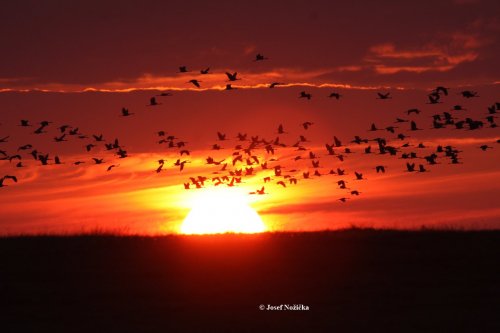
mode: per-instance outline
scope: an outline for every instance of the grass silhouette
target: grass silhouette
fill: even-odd
[[[441,332],[499,331],[500,290],[499,285],[500,231],[478,231],[421,229],[417,231],[381,230],[354,227],[337,231],[311,232],[281,232],[257,234],[231,234],[190,236],[176,235],[159,236],[127,235],[96,230],[76,235],[20,235],[0,238],[0,323],[3,332],[89,332],[93,331],[134,332],[261,332],[265,331],[350,332],[356,331]],[[262,311],[257,308],[261,305],[302,304],[308,306],[310,311]]]

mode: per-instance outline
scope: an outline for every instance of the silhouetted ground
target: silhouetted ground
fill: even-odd
[[[419,231],[415,232],[360,230],[346,230],[335,232],[307,233],[284,233],[253,235],[136,237],[92,236],[52,237],[14,237],[0,239],[0,332],[13,332],[296,332],[500,332],[500,231],[463,232],[459,231]],[[301,304],[309,306],[309,311],[260,311],[260,305]]]

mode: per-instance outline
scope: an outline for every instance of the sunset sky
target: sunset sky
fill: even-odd
[[[18,158],[0,160],[0,177],[13,174],[19,182],[5,179],[0,191],[0,234],[90,231],[94,229],[144,233],[176,233],[195,202],[215,188],[209,179],[203,189],[183,189],[191,177],[220,177],[248,165],[238,162],[232,166],[236,144],[248,148],[251,135],[273,142],[277,137],[286,147],[274,145],[275,155],[266,152],[264,143],[252,150],[261,163],[268,161],[269,171],[254,164],[254,175],[242,177],[242,183],[232,187],[222,184],[216,187],[235,195],[241,194],[259,214],[269,230],[315,230],[343,228],[351,225],[398,228],[433,227],[500,228],[500,143],[500,131],[485,118],[500,115],[500,68],[498,64],[500,25],[498,1],[471,0],[413,2],[389,1],[250,1],[141,1],[11,2],[3,4],[0,13],[0,152],[0,159],[20,155],[23,167],[17,167]],[[480,130],[456,129],[454,125],[432,130],[434,114],[452,113],[455,122],[469,118],[485,123]],[[371,140],[382,137],[399,149],[397,156],[379,155],[376,142],[353,144],[354,135]],[[435,152],[438,145],[457,148],[460,164],[450,164],[450,159],[439,152],[436,165],[430,165],[422,158]],[[439,85],[449,88],[449,96],[441,96],[438,104],[429,104],[428,94]],[[186,142],[185,147],[168,148],[158,135],[159,130],[175,136],[174,142]],[[113,143],[116,137],[129,157],[119,159],[114,150],[106,150],[103,143]],[[43,165],[29,154],[33,149],[50,156],[49,165]],[[424,165],[428,172],[407,172],[406,162]],[[336,155],[328,155],[325,144],[332,145],[335,135],[344,145],[334,148]],[[63,142],[55,142],[61,125],[69,125]],[[410,122],[395,123],[396,117],[414,121],[420,130],[410,131]],[[51,122],[40,135],[33,133],[44,119]],[[225,161],[217,166],[205,163],[208,156]],[[229,83],[225,72],[238,72],[238,80]],[[418,159],[401,159],[401,153],[417,152]],[[465,98],[459,93],[467,90],[477,92],[478,97]],[[302,135],[308,140],[300,143],[307,151],[292,147]],[[174,164],[177,159],[188,160],[182,172]],[[338,167],[347,171],[345,176],[327,174]],[[377,93],[390,92],[391,99],[379,100]],[[237,141],[237,133],[248,133],[248,141]],[[284,176],[275,176],[273,167],[280,165]],[[264,186],[266,195],[248,194]],[[163,171],[156,173],[160,158],[165,160]],[[121,117],[121,108],[128,108],[132,116]],[[311,94],[312,99],[299,98],[301,90]],[[77,128],[81,138],[67,134],[69,130]],[[217,132],[226,133],[228,140],[218,141]],[[384,174],[374,171],[378,164],[387,168]],[[344,180],[349,190],[338,188],[338,180]],[[31,127],[20,127],[22,119],[29,120]],[[340,100],[327,97],[333,92],[341,94]],[[104,142],[96,142],[93,136],[103,134]],[[91,158],[102,158],[105,163],[96,165]],[[148,106],[153,95],[160,105]],[[383,129],[389,126],[397,126],[394,134]],[[187,82],[199,79],[201,89]],[[364,180],[356,180],[355,171],[363,173]],[[179,156],[182,149],[190,150],[190,156]],[[422,112],[408,115],[407,110],[416,108]],[[368,131],[373,122],[381,131]],[[187,66],[188,73],[180,73],[179,66]],[[303,179],[303,172],[310,172],[312,179]],[[227,83],[238,89],[225,92]],[[267,59],[254,61],[259,52]],[[63,164],[53,165],[56,154]],[[367,146],[371,146],[373,154],[364,154]],[[221,150],[212,150],[212,144],[220,144]],[[86,144],[97,145],[87,153]],[[312,166],[313,159],[321,164],[317,169]],[[399,132],[410,137],[398,140]],[[360,191],[360,196],[350,195],[352,190]],[[280,123],[286,133],[277,133]],[[313,123],[306,131],[303,122]],[[23,150],[18,148],[28,144],[33,147]],[[458,104],[465,110],[451,110]],[[219,170],[228,161],[226,172]],[[271,82],[281,83],[271,90]],[[298,181],[290,185],[288,176]],[[286,181],[286,189],[276,182]],[[210,74],[199,74],[208,67]],[[156,96],[167,91],[171,96]],[[312,176],[316,169],[322,176]]]

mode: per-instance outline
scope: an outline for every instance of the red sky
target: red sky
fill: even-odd
[[[126,3],[84,1],[79,3],[31,2],[5,4],[0,15],[0,35],[3,45],[0,59],[0,138],[10,136],[0,147],[11,157],[21,145],[32,144],[38,151],[60,156],[65,164],[42,166],[26,152],[21,152],[24,168],[15,168],[16,161],[0,161],[0,175],[17,175],[18,184],[5,180],[6,187],[0,188],[0,233],[70,232],[99,228],[114,228],[136,232],[174,232],[189,211],[189,198],[197,190],[184,191],[182,184],[192,176],[210,175],[219,169],[205,165],[206,156],[230,159],[238,131],[274,140],[280,123],[288,133],[279,136],[281,141],[291,146],[301,134],[307,137],[306,147],[319,156],[321,174],[340,167],[347,170],[348,187],[361,191],[360,197],[352,197],[335,184],[342,177],[327,175],[308,180],[301,179],[303,170],[314,172],[305,152],[277,146],[276,158],[287,174],[300,178],[298,184],[284,189],[274,183],[265,185],[269,195],[252,197],[252,204],[272,230],[312,230],[343,227],[353,224],[378,227],[459,226],[469,228],[499,227],[500,211],[495,201],[500,192],[499,128],[490,128],[486,120],[488,107],[499,101],[498,37],[500,28],[497,1],[459,1],[404,3],[394,1],[349,3],[332,1],[252,2],[247,4],[225,1],[211,3],[198,1]],[[350,144],[355,135],[368,138],[385,137],[391,145],[423,143],[430,148],[419,149],[414,146],[401,150],[424,156],[433,152],[438,144],[457,147],[462,164],[452,165],[441,154],[436,165],[428,166],[423,159],[413,160],[431,171],[424,173],[405,173],[407,160],[363,153],[365,146],[378,144]],[[450,112],[459,120],[469,117],[486,123],[481,130],[432,129],[432,115]],[[157,144],[159,129],[186,141],[191,154],[184,172],[173,166],[179,152]],[[94,141],[90,135],[102,133],[108,142],[117,138],[131,157],[119,160],[100,145],[89,155],[83,146]],[[344,162],[326,154],[324,143],[331,143],[335,135],[354,151]],[[52,142],[61,124],[72,125],[91,138]],[[450,95],[442,98],[443,104],[428,105],[427,94],[439,84],[450,88]],[[260,171],[256,176],[246,178],[239,188],[247,193],[261,187],[266,171]],[[21,118],[36,124],[43,120],[52,121],[45,134],[33,134],[35,127],[18,127]],[[221,91],[227,83],[226,71],[239,73],[235,91]],[[157,97],[162,105],[148,108],[149,98],[159,93],[153,88],[173,92],[171,97]],[[219,142],[225,149],[212,152],[211,145],[217,142],[217,131],[226,132],[231,141]],[[409,131],[409,123],[393,124],[397,117],[414,120],[423,131]],[[379,127],[399,126],[396,133],[368,131],[373,122]],[[464,90],[478,91],[480,97],[467,99],[457,94]],[[167,159],[165,171],[156,174],[159,158]],[[376,100],[377,92],[391,92],[391,100]],[[126,107],[135,115],[120,118],[121,107]],[[92,165],[92,156],[105,158],[104,165]],[[387,166],[386,175],[376,174],[375,165]],[[192,79],[201,79],[202,90],[186,82]],[[312,100],[298,99],[301,90],[312,94]],[[404,114],[411,107],[422,111],[418,116]],[[343,96],[339,101],[327,97],[334,90]],[[354,171],[362,172],[367,180],[355,181]],[[307,120],[315,123],[306,131],[299,125]],[[395,134],[405,132],[411,137],[401,142]],[[261,53],[270,59],[254,62],[255,54]],[[272,90],[267,87],[270,82],[286,83]],[[187,66],[190,73],[178,73],[178,66]],[[199,70],[209,67],[212,74],[200,75]],[[449,111],[459,103],[465,111]],[[105,169],[112,164],[121,164],[108,173]],[[337,200],[345,195],[351,198],[344,204]],[[494,148],[483,151],[477,147],[485,144]],[[260,149],[259,158],[272,159]],[[87,162],[79,166],[72,165],[78,159]],[[305,159],[293,161],[300,154]],[[340,154],[345,147],[335,149]]]

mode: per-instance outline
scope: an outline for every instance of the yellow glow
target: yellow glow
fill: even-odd
[[[180,232],[184,234],[209,234],[230,232],[243,233],[256,233],[265,231],[266,227],[257,212],[249,205],[250,197],[247,193],[239,189],[226,188],[213,188],[200,190],[192,197],[191,204],[192,209],[183,222],[180,228]]]

